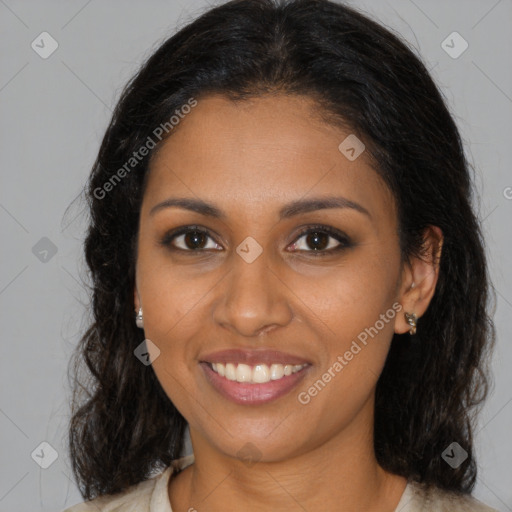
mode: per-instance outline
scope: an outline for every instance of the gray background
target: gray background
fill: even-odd
[[[63,215],[83,186],[122,86],[160,42],[207,7],[206,0],[186,1],[26,1],[0,0],[0,135],[1,186],[0,191],[0,222],[2,233],[0,278],[1,352],[0,429],[1,433],[0,512],[57,511],[82,500],[72,479],[66,447],[66,430],[69,417],[69,391],[66,369],[70,355],[87,323],[87,295],[80,281],[86,277],[81,253],[86,217],[81,214],[83,204],[77,202]],[[512,198],[511,146],[512,122],[512,0],[431,1],[411,0],[349,2],[405,37],[421,54],[447,99],[463,136],[469,160],[477,171],[477,188],[481,198],[476,205],[486,235],[491,274],[497,293],[497,345],[493,361],[494,391],[483,409],[476,438],[476,450],[480,472],[474,495],[502,511],[512,511],[511,429],[512,421],[512,348],[511,344],[512,288],[511,240]],[[42,59],[30,45],[44,31],[49,32],[60,46],[48,59]],[[470,44],[467,50],[456,59],[449,56],[440,44],[455,30]],[[58,459],[44,470],[30,456],[45,441],[57,451]],[[48,243],[46,236],[57,249],[56,254],[41,252]]]

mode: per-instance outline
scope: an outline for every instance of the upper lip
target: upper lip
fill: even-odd
[[[295,365],[306,364],[310,364],[310,362],[303,358],[295,355],[279,351],[275,349],[255,349],[251,350],[237,349],[228,349],[207,354],[201,357],[199,361],[211,363],[241,363],[249,365],[262,364],[266,364],[270,365],[274,363],[279,364],[291,364]]]

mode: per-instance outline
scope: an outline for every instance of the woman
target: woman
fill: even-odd
[[[92,375],[92,393],[80,403],[77,388],[69,438],[73,469],[86,503],[67,510],[171,512],[248,510],[399,511],[492,511],[472,496],[477,470],[473,445],[473,410],[488,394],[486,366],[495,331],[488,312],[489,288],[483,240],[471,203],[472,185],[458,130],[440,94],[421,61],[396,36],[354,10],[327,0],[235,0],[212,9],[168,39],[148,60],[125,89],[103,141],[87,187],[91,218],[84,250],[93,281],[93,322],[77,349],[76,372],[83,359]],[[185,427],[189,427],[193,455],[182,458]]]

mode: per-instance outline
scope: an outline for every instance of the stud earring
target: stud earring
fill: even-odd
[[[136,313],[136,323],[137,327],[142,328],[144,328],[142,307],[140,307],[138,313]]]
[[[404,314],[407,322],[411,327],[410,331],[409,329],[409,334],[412,335],[416,334],[417,326],[416,321],[417,323],[417,318],[416,314],[412,313],[409,313],[405,312]]]

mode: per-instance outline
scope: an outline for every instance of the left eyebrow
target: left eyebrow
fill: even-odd
[[[279,214],[281,219],[286,219],[300,214],[318,210],[336,208],[350,208],[366,215],[371,219],[371,215],[368,210],[361,205],[344,197],[322,197],[320,198],[316,198],[304,200],[299,200],[288,204],[281,208]]]
[[[371,218],[369,211],[358,203],[343,197],[318,197],[320,198],[305,199],[294,201],[283,206],[279,211],[279,216],[281,220],[290,218],[297,215],[323,209],[342,208],[348,208],[359,212]],[[222,210],[215,205],[199,199],[191,198],[169,198],[152,207],[149,214],[153,215],[164,208],[177,207],[193,211],[202,215],[225,220],[227,216]]]

